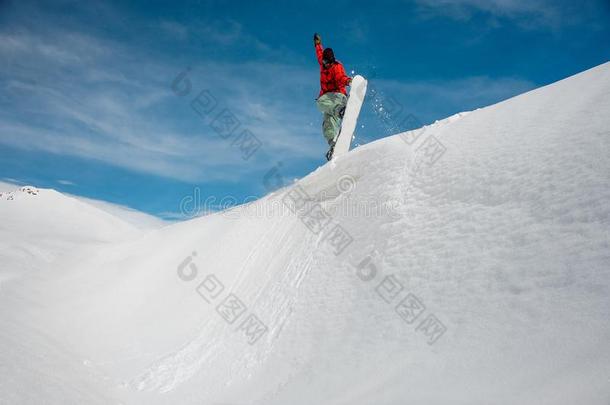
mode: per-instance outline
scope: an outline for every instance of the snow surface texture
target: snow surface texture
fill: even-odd
[[[117,223],[120,240],[83,250],[77,247],[53,261],[37,260],[36,269],[4,283],[0,292],[0,403],[83,403],[244,405],[249,404],[606,404],[610,403],[610,251],[609,247],[610,195],[610,62],[575,76],[498,104],[360,147],[293,184],[245,206],[131,236]],[[19,248],[52,252],[53,237],[76,244],[85,239],[115,238],[109,221],[48,191],[49,207],[15,210],[6,207],[15,201],[0,201],[3,270],[28,268],[31,258]],[[82,227],[60,227],[55,221],[77,215]],[[21,235],[14,246],[11,232]]]

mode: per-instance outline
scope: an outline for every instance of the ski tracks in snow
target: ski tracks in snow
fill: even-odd
[[[273,349],[273,345],[294,312],[293,306],[299,290],[311,268],[313,254],[307,248],[311,243],[312,236],[297,218],[287,219],[280,215],[276,215],[271,226],[266,228],[248,252],[240,268],[235,271],[229,289],[246,303],[251,311],[259,315],[268,328],[267,332],[254,346],[246,345],[239,334],[233,333],[234,326],[227,325],[220,316],[207,320],[201,327],[196,336],[174,351],[152,363],[143,373],[130,381],[128,385],[136,390],[166,392],[174,390],[197,374],[202,373],[202,379],[209,382],[204,389],[209,396],[223,386],[230,385],[231,381],[248,379]],[[228,281],[228,275],[222,275],[223,280]],[[259,221],[259,217],[245,220]]]

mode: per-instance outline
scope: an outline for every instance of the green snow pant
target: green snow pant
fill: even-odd
[[[323,114],[323,134],[329,145],[333,143],[340,129],[341,121],[340,113],[345,107],[347,103],[347,98],[344,94],[337,92],[330,92],[324,94],[317,99],[317,107]]]

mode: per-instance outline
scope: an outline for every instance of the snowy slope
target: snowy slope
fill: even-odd
[[[483,109],[444,120],[420,130],[387,138],[361,147],[314,172],[297,183],[246,206],[180,223],[105,247],[60,268],[11,283],[0,298],[1,331],[0,358],[0,401],[35,403],[42,397],[50,403],[209,404],[549,404],[607,404],[610,398],[610,327],[609,226],[610,62],[576,76]],[[296,191],[307,193],[311,200],[306,206],[328,222],[319,232],[320,222],[291,204]],[[235,321],[222,303],[232,293],[247,307]],[[244,333],[242,322],[254,314],[268,330],[261,335]],[[340,251],[330,240],[339,225],[352,241]]]
[[[0,270],[0,281],[23,275],[32,270],[46,269],[57,266],[61,259],[78,251],[82,251],[90,247],[97,249],[100,245],[136,237],[140,232],[136,227],[108,213],[78,199],[67,196],[51,189],[40,189],[29,186],[20,187],[3,183],[0,195],[0,259],[5,265]]]
[[[82,363],[78,358],[69,354],[69,348],[55,341],[37,327],[24,321],[25,308],[29,305],[47,305],[37,299],[38,292],[29,291],[27,295],[20,295],[18,286],[40,277],[52,279],[61,275],[65,268],[78,267],[79,263],[100,250],[103,246],[137,238],[143,235],[142,226],[137,226],[109,213],[108,203],[105,210],[95,208],[93,199],[86,203],[79,198],[67,196],[53,190],[0,182],[0,283],[0,296],[4,306],[0,311],[0,390],[0,403],[42,403],[46,397],[52,403],[78,402],[83,403],[109,397],[101,391],[97,391],[97,381],[87,381],[87,375],[83,376]],[[67,393],[63,384],[57,384],[58,376],[70,374],[59,381],[70,381],[71,387]],[[152,223],[146,214],[138,213],[137,218],[147,224]],[[124,216],[115,206],[112,212]],[[128,211],[127,216],[133,218]]]
[[[168,225],[170,222],[132,208],[127,206],[112,203],[80,196],[68,195],[83,202],[93,206],[114,216],[142,231],[147,231]]]

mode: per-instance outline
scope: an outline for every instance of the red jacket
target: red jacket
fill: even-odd
[[[323,48],[321,44],[315,45],[317,59],[320,65],[320,79],[321,89],[319,96],[329,92],[339,92],[347,95],[346,88],[350,81],[350,79],[346,74],[343,66],[340,62],[336,61],[329,66],[325,68],[323,64]]]

